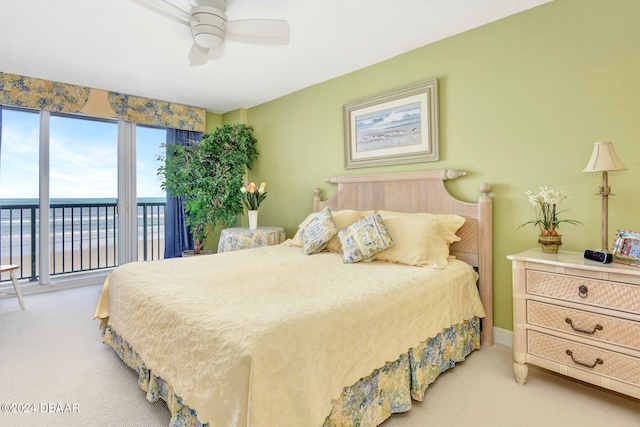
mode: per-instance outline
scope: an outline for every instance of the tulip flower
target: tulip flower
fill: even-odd
[[[257,210],[261,203],[267,196],[266,190],[267,182],[261,182],[258,188],[254,182],[251,182],[241,187],[240,190],[242,194],[241,197],[242,202],[248,210]]]

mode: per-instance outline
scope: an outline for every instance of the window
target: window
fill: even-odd
[[[18,276],[36,280],[38,274],[38,242],[39,148],[39,114],[33,111],[2,108],[0,112],[2,116],[2,129],[0,137],[0,260],[2,264],[20,264]],[[2,281],[8,279],[8,275],[1,277]]]
[[[117,266],[118,234],[116,224],[116,206],[118,193],[117,142],[118,135],[117,122],[73,116],[52,115],[49,122],[49,189],[50,201],[49,222],[50,274],[55,275]]]
[[[161,258],[164,252],[164,215],[165,197],[156,174],[160,146],[166,139],[166,130],[136,126],[127,122],[3,107],[0,140],[0,252],[2,263],[20,264],[20,278],[48,284],[50,276],[69,279],[69,274],[111,268],[123,262]],[[122,214],[129,205],[134,205],[130,215]]]
[[[166,141],[166,129],[136,126],[136,176],[138,211],[138,260],[162,259],[164,255],[164,225],[166,202],[165,192],[161,188],[161,183],[157,175],[157,169],[161,164],[158,157],[164,149],[160,146]]]

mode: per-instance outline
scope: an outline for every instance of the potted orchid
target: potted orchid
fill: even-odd
[[[540,231],[540,236],[538,241],[542,246],[543,252],[550,253],[557,253],[558,247],[562,244],[561,237],[557,231],[560,223],[577,224],[581,224],[580,221],[568,219],[559,219],[558,215],[567,210],[557,211],[557,205],[567,201],[569,197],[564,191],[556,191],[546,187],[540,187],[540,192],[536,193],[529,191],[526,192],[529,202],[534,206],[536,218],[521,225],[517,228],[520,228],[530,224],[539,227]]]
[[[257,215],[259,206],[266,197],[266,182],[262,182],[258,188],[254,182],[250,182],[250,183],[240,188],[241,194],[242,202],[248,211],[249,224],[249,228],[254,231],[257,227]]]

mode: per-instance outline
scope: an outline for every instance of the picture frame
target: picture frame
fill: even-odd
[[[435,161],[439,161],[438,106],[438,81],[436,77],[428,80],[345,104],[343,108],[345,139],[345,169]]]
[[[612,254],[613,262],[636,266],[640,267],[640,232],[637,231],[621,230],[616,231],[616,239]]]

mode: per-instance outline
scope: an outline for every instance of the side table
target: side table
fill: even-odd
[[[19,265],[6,264],[8,265],[0,265],[0,273],[9,272],[11,280],[17,296],[20,306],[24,311],[25,307],[20,288],[15,274],[15,270],[19,269]]]
[[[255,230],[251,230],[247,227],[236,227],[224,229],[221,232],[218,249],[218,253],[261,247],[280,244],[286,240],[284,228],[280,227],[259,227]]]
[[[615,263],[603,264],[585,260],[581,252],[560,251],[556,254],[544,254],[537,248],[515,255],[508,255],[513,265],[514,331],[514,374],[518,384],[524,384],[528,374],[528,364],[533,364],[608,389],[640,399],[640,268]]]

